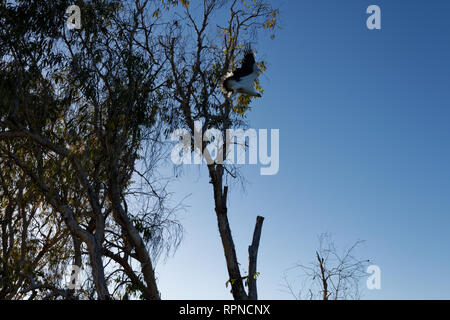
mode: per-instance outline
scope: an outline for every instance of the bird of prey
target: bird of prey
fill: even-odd
[[[254,82],[258,76],[259,71],[257,67],[252,49],[249,46],[245,51],[245,53],[241,68],[238,68],[232,72],[228,73],[224,78],[221,84],[221,89],[225,96],[231,98],[235,95],[239,93],[248,95],[252,96],[261,97],[261,95],[255,90],[255,86]]]

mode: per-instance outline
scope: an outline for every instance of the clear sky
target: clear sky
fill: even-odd
[[[318,234],[329,231],[339,247],[348,246],[358,239],[367,240],[357,256],[370,259],[381,268],[381,291],[365,291],[364,299],[449,299],[450,268],[450,125],[450,0],[400,0],[390,1],[370,0],[297,0],[274,1],[281,10],[282,28],[274,41],[261,37],[255,46],[258,51],[257,59],[269,61],[269,70],[260,78],[266,93],[254,103],[248,117],[252,128],[280,129],[280,170],[276,176],[259,176],[259,166],[243,166],[243,172],[248,182],[245,191],[238,185],[233,187],[229,199],[229,217],[242,270],[247,266],[247,248],[250,243],[256,215],[265,216],[259,255],[258,268],[261,273],[258,283],[260,299],[291,299],[281,288],[285,271],[298,261],[307,263],[314,258]],[[186,231],[183,243],[174,256],[156,266],[163,299],[232,299],[226,285],[227,271],[213,206],[212,189],[205,170],[194,166],[184,168],[184,176],[172,188],[178,195],[193,194],[185,201],[190,207],[180,217]],[[382,30],[369,31],[366,26],[366,8],[373,3],[379,5],[382,13]],[[295,280],[296,272],[289,272],[290,277]]]

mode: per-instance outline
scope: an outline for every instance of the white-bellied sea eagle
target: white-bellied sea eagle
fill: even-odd
[[[259,73],[258,68],[256,64],[253,52],[249,46],[245,52],[245,53],[241,68],[238,68],[232,72],[228,73],[224,78],[221,84],[221,89],[224,94],[229,98],[230,98],[239,93],[248,95],[252,96],[261,97],[261,95],[256,91],[254,82],[257,78]]]

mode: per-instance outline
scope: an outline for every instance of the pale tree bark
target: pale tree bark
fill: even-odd
[[[144,277],[144,280],[146,284],[145,293],[148,298],[152,300],[160,300],[160,294],[158,290],[154,271],[151,259],[148,251],[142,238],[130,220],[121,203],[122,198],[118,180],[118,176],[119,176],[116,163],[113,156],[111,168],[111,173],[109,181],[109,195],[110,195],[113,207],[113,213],[116,221],[122,228],[132,246],[135,250],[138,259],[141,265],[141,271]]]

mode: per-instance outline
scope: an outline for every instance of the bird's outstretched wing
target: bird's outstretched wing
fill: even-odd
[[[247,49],[242,63],[241,68],[237,68],[233,73],[232,77],[229,78],[229,79],[238,81],[243,77],[247,76],[253,73],[254,71],[255,64],[255,60],[254,55],[251,49]]]

